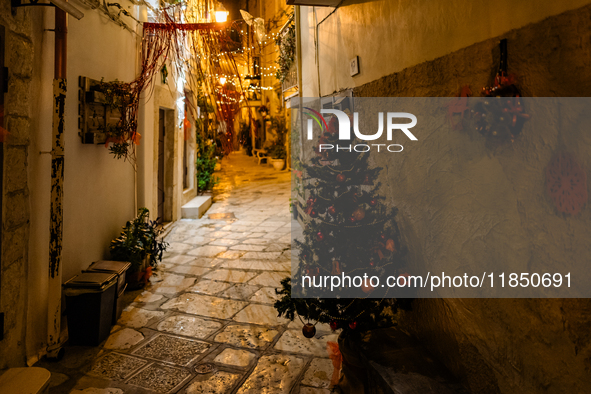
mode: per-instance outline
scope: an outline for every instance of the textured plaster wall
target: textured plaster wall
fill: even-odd
[[[548,267],[558,270],[567,259],[588,262],[590,257],[591,211],[588,206],[577,218],[559,216],[545,191],[544,171],[552,155],[560,149],[575,153],[588,175],[591,170],[591,133],[570,127],[575,120],[566,116],[554,127],[536,128],[534,119],[515,142],[498,148],[488,148],[480,134],[443,128],[427,136],[420,136],[417,143],[404,142],[408,149],[399,155],[381,156],[376,164],[389,167],[381,174],[384,191],[400,209],[399,222],[404,239],[409,249],[409,264],[421,266],[439,261],[443,267],[463,265],[466,270],[483,271],[483,266],[494,267],[496,261],[510,262],[518,271],[529,272]],[[403,314],[402,326],[416,335],[475,393],[584,393],[591,389],[591,301],[587,299],[425,299],[414,301],[414,311]],[[585,6],[472,45],[437,59],[419,64],[358,87],[354,91],[355,96],[431,96],[442,97],[456,95],[461,85],[469,84],[475,93],[490,82],[498,63],[498,40],[507,37],[509,71],[518,74],[524,96],[590,96],[591,89],[591,6]]]
[[[318,30],[318,57],[321,61],[318,70],[316,64],[315,25],[331,12],[331,7],[301,7],[302,47],[302,77],[305,97],[319,96],[318,75],[320,75],[320,95],[327,95],[343,89],[356,87],[423,62],[433,60],[476,43],[565,11],[575,9],[589,3],[589,0],[566,0],[562,1],[544,0],[504,0],[491,2],[486,0],[449,0],[445,1],[411,0],[346,0],[337,11],[321,24]],[[360,75],[350,77],[349,61],[356,56],[360,58]]]
[[[5,26],[6,37],[5,56],[5,66],[9,68],[8,91],[5,95],[4,126],[10,132],[10,136],[3,145],[4,157],[2,224],[2,243],[0,273],[0,311],[5,313],[4,339],[0,343],[0,369],[22,365],[25,360],[25,340],[27,289],[25,280],[28,270],[28,246],[30,230],[29,223],[31,218],[30,203],[30,186],[27,175],[27,165],[30,158],[31,131],[35,127],[34,106],[38,102],[34,92],[39,88],[39,76],[35,67],[39,62],[39,53],[34,50],[40,41],[40,35],[35,33],[34,26],[41,22],[40,15],[23,10],[12,16],[9,2],[1,2],[0,7],[0,24]]]
[[[70,17],[68,23],[67,91],[65,115],[65,162],[63,206],[64,210],[62,264],[62,280],[66,281],[87,267],[91,262],[108,257],[109,242],[118,234],[125,222],[134,216],[134,173],[130,163],[114,159],[103,145],[82,144],[78,132],[78,77],[83,76],[95,79],[130,81],[136,76],[136,36],[109,21],[96,10],[88,9],[77,3],[86,16],[80,21]],[[39,7],[31,12],[44,17],[35,24],[33,30],[42,37],[35,45],[35,51],[39,52],[40,62],[34,69],[40,76],[39,87],[30,93],[36,101],[28,104],[36,127],[31,128],[31,144],[28,151],[29,158],[28,169],[30,196],[30,233],[28,271],[21,283],[27,289],[26,320],[27,360],[32,361],[43,353],[46,345],[47,325],[47,304],[50,180],[52,111],[53,105],[52,88],[54,53],[54,33],[43,29],[54,29],[54,10],[47,7]],[[150,145],[150,139],[142,139],[142,143]]]

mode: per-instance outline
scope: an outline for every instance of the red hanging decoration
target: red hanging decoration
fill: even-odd
[[[552,158],[546,169],[546,189],[554,204],[559,212],[569,214],[574,216],[578,215],[586,204],[588,199],[586,176],[585,172],[577,161],[571,154],[564,152],[560,152]]]

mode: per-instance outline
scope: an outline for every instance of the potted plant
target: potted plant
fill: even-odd
[[[281,143],[275,143],[269,150],[269,154],[271,158],[270,162],[276,170],[282,170],[285,165],[286,151],[285,146]]]
[[[118,261],[126,261],[132,264],[126,276],[127,281],[130,289],[135,289],[143,287],[147,282],[152,273],[152,269],[156,267],[158,262],[162,261],[163,253],[168,247],[167,243],[158,238],[162,232],[158,225],[158,219],[153,221],[149,220],[149,210],[146,208],[140,208],[135,219],[126,223],[122,231],[118,237],[111,241],[110,250],[112,259]]]

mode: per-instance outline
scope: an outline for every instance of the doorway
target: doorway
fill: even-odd
[[[165,110],[160,109],[158,119],[159,123],[158,130],[158,148],[157,161],[158,165],[157,176],[157,196],[158,210],[157,214],[160,219],[164,221],[165,186],[164,182],[165,176],[165,154],[164,156],[165,148]]]

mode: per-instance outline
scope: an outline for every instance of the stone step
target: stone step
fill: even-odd
[[[198,219],[202,217],[212,204],[212,196],[197,196],[187,203],[181,207],[181,214],[183,219]]]
[[[41,393],[45,394],[48,393],[51,374],[47,369],[36,367],[12,368],[4,372],[0,377],[0,393],[40,394]]]

